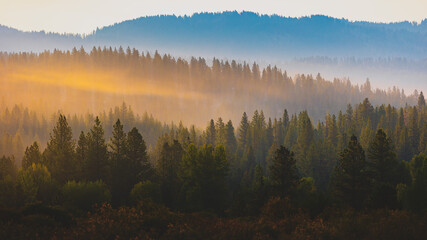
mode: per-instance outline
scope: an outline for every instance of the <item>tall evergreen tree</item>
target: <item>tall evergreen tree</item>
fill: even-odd
[[[408,127],[408,133],[410,149],[410,156],[417,154],[418,146],[419,148],[420,132],[418,126],[418,111],[416,107],[413,107],[411,113],[409,122]]]
[[[310,148],[313,143],[314,133],[312,124],[307,112],[304,111],[299,114],[298,121],[298,127],[297,125],[298,132],[298,136],[295,144],[293,148],[296,154],[297,166],[299,171],[303,176],[307,176],[311,170],[306,168],[310,166],[310,162],[311,160],[307,158],[307,154]]]
[[[181,171],[180,168],[183,150],[180,144],[177,140],[174,140],[172,145],[166,142],[163,146],[161,150],[160,157],[156,167],[160,178],[161,189],[162,193],[162,198],[165,205],[171,208],[178,208],[178,195],[181,183],[178,173]]]
[[[43,154],[44,160],[52,175],[52,177],[61,183],[65,183],[66,181],[75,179],[76,175],[75,152],[75,143],[72,137],[72,131],[64,115],[60,114],[56,125],[52,131],[49,142],[48,141],[47,146]]]
[[[365,157],[365,153],[361,146],[358,142],[356,136],[353,135],[348,145],[341,154],[335,169],[334,174],[333,188],[335,197],[339,200],[357,209],[362,208],[366,202],[370,191],[370,187],[368,170],[368,166]]]
[[[22,168],[25,169],[29,167],[34,163],[35,164],[42,164],[42,155],[40,151],[38,143],[35,141],[32,145],[26,148],[24,156],[22,162]]]
[[[216,133],[215,134],[215,146],[219,145],[223,145],[223,147],[226,143],[226,132],[225,125],[222,119],[223,118],[218,118],[217,122],[215,126]]]
[[[88,147],[88,142],[86,134],[82,131],[81,132],[77,143],[76,152],[76,160],[78,167],[78,171],[79,179],[81,179],[85,177],[84,170],[84,166],[87,161]]]
[[[270,169],[270,181],[274,190],[274,194],[284,197],[284,196],[288,196],[294,191],[298,181],[298,176],[296,166],[296,162],[293,153],[286,148],[280,145],[280,148],[276,150],[276,154]]]
[[[418,99],[418,110],[420,111],[424,109],[426,105],[425,99],[422,91],[421,91],[419,96]]]
[[[241,149],[244,150],[248,144],[247,141],[249,129],[250,126],[249,125],[248,117],[246,113],[247,112],[244,112],[242,117],[238,131],[238,143]]]
[[[369,146],[368,153],[367,152],[369,169],[371,176],[373,187],[371,197],[373,207],[396,207],[396,202],[397,198],[396,191],[396,185],[401,182],[402,175],[399,172],[399,163],[393,148],[392,142],[390,138],[386,136],[385,132],[379,128],[374,139]]]
[[[145,142],[142,136],[139,132],[137,128],[134,127],[128,134],[127,140],[127,144],[128,150],[127,155],[130,161],[129,172],[131,182],[130,184],[134,185],[140,180],[153,180],[154,174],[154,170],[149,161]]]
[[[95,122],[93,126],[90,130],[86,137],[87,145],[87,155],[83,164],[83,179],[91,181],[104,180],[105,182],[109,182],[108,156],[107,147],[106,141],[104,135],[104,131],[100,121],[98,117],[96,117]]]
[[[211,119],[209,125],[206,130],[206,144],[214,146],[216,141],[216,131],[215,124],[213,119]]]
[[[188,202],[191,209],[196,210],[212,210],[216,212],[220,212],[224,209],[226,197],[226,177],[228,173],[228,164],[224,146],[217,146],[214,151],[211,145],[201,147],[198,151],[194,145],[191,145],[188,151],[183,155],[182,164],[181,176],[183,180],[183,185],[185,194],[185,198]]]
[[[228,156],[231,157],[236,152],[237,146],[237,142],[234,131],[234,128],[231,120],[230,119],[227,123],[227,124],[225,127],[225,139],[226,141],[224,146],[226,149]]]
[[[132,166],[128,157],[127,137],[122,125],[119,119],[114,123],[112,137],[110,138],[109,147],[110,148],[109,152],[111,171],[111,181],[112,203],[116,205],[125,203],[126,197],[128,196],[131,189],[136,182],[131,180],[136,177],[132,175],[130,171]]]

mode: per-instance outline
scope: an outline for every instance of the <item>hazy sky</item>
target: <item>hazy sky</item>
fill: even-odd
[[[108,0],[0,0],[0,24],[24,30],[41,30],[57,32],[82,33],[88,33],[99,27],[142,16],[162,14],[190,15],[195,12],[214,12],[228,10],[244,10],[262,13],[296,17],[314,14],[321,14],[353,20],[364,20],[382,22],[409,20],[418,22],[427,17],[427,0],[264,0],[260,1],[244,0],[213,0],[208,1],[196,0],[122,0],[118,1]]]

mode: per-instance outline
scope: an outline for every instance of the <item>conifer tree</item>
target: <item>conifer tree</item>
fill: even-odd
[[[131,174],[132,166],[128,155],[127,136],[119,119],[114,123],[112,137],[110,138],[109,147],[110,148],[109,152],[111,171],[111,181],[112,203],[116,205],[119,204],[123,204],[131,189],[136,182],[136,180],[132,179],[136,177]]]
[[[421,111],[425,108],[426,104],[424,96],[422,91],[421,91],[419,96],[418,99],[418,110]]]
[[[215,134],[215,146],[220,145],[221,145],[225,146],[226,142],[226,132],[225,125],[221,117],[220,118],[219,117],[215,126],[216,133]]]
[[[238,143],[241,149],[244,150],[246,147],[248,143],[247,144],[247,140],[249,129],[249,123],[247,114],[244,112],[242,117],[238,131]]]
[[[402,175],[399,171],[399,163],[395,154],[391,140],[382,129],[379,129],[374,139],[369,146],[367,155],[368,159],[369,171],[371,176],[373,187],[371,195],[371,199],[373,207],[395,207],[397,198],[396,191],[396,185],[401,182]]]
[[[274,190],[274,194],[284,197],[284,196],[288,196],[294,191],[298,181],[298,177],[297,173],[296,164],[293,153],[286,148],[280,145],[280,148],[276,150],[276,154],[270,169],[270,181]]]
[[[420,132],[418,126],[418,111],[416,107],[413,107],[411,113],[409,122],[408,127],[408,133],[410,149],[410,154],[408,155],[412,156],[416,154],[419,146]]]
[[[353,135],[348,145],[341,154],[339,158],[338,163],[335,168],[334,175],[333,188],[335,197],[342,202],[351,206],[354,208],[359,209],[365,204],[370,191],[369,187],[370,187],[368,170],[368,166],[365,157],[365,153],[361,146],[358,142],[356,136]]]
[[[307,112],[304,111],[299,114],[298,121],[298,125],[297,129],[298,131],[298,135],[295,146],[293,148],[295,152],[296,156],[298,170],[303,174],[307,175],[312,170],[308,169],[310,165],[310,159],[307,158],[307,154],[313,142],[314,133],[312,124]]]
[[[87,155],[83,164],[83,179],[91,181],[104,180],[102,181],[108,182],[110,181],[109,176],[108,161],[108,157],[107,146],[104,135],[104,131],[100,121],[98,117],[96,117],[95,122],[92,128],[87,135],[86,139],[87,143]]]
[[[81,132],[77,143],[76,150],[76,160],[78,167],[78,171],[79,179],[81,179],[85,176],[84,171],[84,166],[87,161],[88,147],[88,142],[86,134],[82,131]]]
[[[214,146],[216,141],[216,131],[215,124],[213,119],[211,119],[209,125],[206,130],[206,144]]]
[[[366,124],[362,129],[362,131],[360,135],[360,141],[361,145],[363,148],[367,149],[370,143],[373,139],[375,134],[374,130],[372,128],[371,120],[368,120]]]
[[[237,142],[234,131],[234,128],[231,120],[230,119],[227,123],[227,124],[225,127],[225,139],[226,141],[224,146],[230,159],[235,152],[236,152],[237,146]]]
[[[204,209],[219,212],[223,210],[226,197],[226,177],[228,173],[228,164],[224,146],[217,146],[214,151],[211,145],[205,145],[198,150],[194,145],[190,145],[189,149],[183,156],[181,174],[185,191],[185,199],[189,201],[189,207],[196,210]]]
[[[129,169],[130,184],[135,185],[138,181],[145,180],[153,180],[154,174],[154,170],[149,161],[146,149],[146,145],[144,140],[142,136],[139,132],[137,128],[134,127],[128,134],[127,139],[127,144],[128,150],[127,154],[130,162]]]
[[[60,114],[56,125],[52,131],[49,142],[48,141],[47,146],[43,154],[44,160],[52,175],[52,177],[61,183],[65,183],[66,181],[75,179],[76,175],[75,152],[75,143],[72,137],[72,131],[64,115]]]
[[[289,122],[289,117],[287,109],[285,109],[283,115],[283,123],[284,135],[286,135],[289,125],[290,121]]]
[[[162,198],[165,205],[171,208],[176,208],[178,205],[178,194],[181,184],[179,176],[181,161],[183,153],[183,150],[180,144],[177,140],[174,140],[171,146],[169,143],[165,142],[161,150],[160,157],[156,167],[160,178],[161,189],[162,193]]]
[[[42,164],[42,155],[40,151],[38,143],[35,141],[32,145],[26,148],[24,156],[22,162],[22,168],[25,169],[29,167],[34,163],[35,164]]]

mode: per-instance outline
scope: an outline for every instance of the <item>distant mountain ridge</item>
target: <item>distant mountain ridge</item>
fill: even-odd
[[[427,59],[427,19],[418,24],[408,22],[388,23],[356,22],[319,15],[313,15],[309,17],[292,18],[275,15],[261,15],[251,12],[238,12],[234,11],[217,13],[197,13],[190,16],[179,17],[171,15],[166,15],[143,17],[118,23],[95,30],[92,34],[86,36],[53,34],[41,32],[24,32],[2,26],[0,26],[0,51],[41,51],[45,49],[70,49],[75,46],[89,48],[93,46],[129,46],[144,50],[152,51],[157,50],[173,54],[188,56],[204,56],[231,57],[243,59],[267,58],[272,59],[290,59],[296,57],[321,56],[336,57],[400,57],[416,59]]]

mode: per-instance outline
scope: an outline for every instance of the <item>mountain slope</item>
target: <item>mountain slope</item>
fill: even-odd
[[[0,51],[20,51],[27,50],[39,51],[45,49],[59,48],[63,49],[81,45],[88,47],[95,45],[131,46],[150,51],[157,50],[174,54],[185,55],[249,58],[290,59],[294,57],[319,56],[340,57],[401,57],[422,59],[427,57],[427,21],[425,20],[420,24],[405,22],[385,24],[384,23],[356,22],[319,15],[299,18],[290,18],[273,15],[261,15],[250,12],[224,12],[220,13],[198,13],[189,17],[163,16],[151,16],[126,21],[102,28],[85,37],[70,35],[48,34],[41,32],[26,33],[0,26]]]

